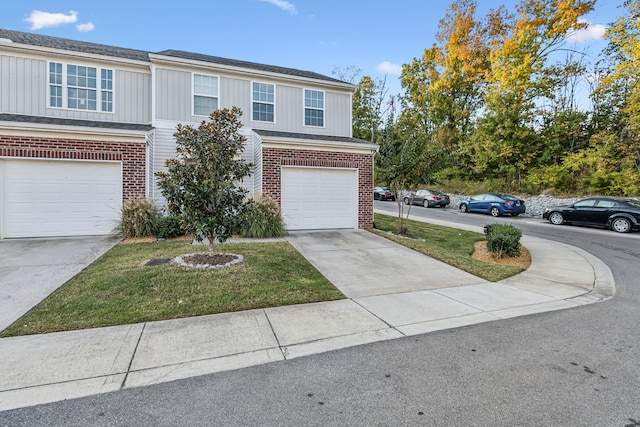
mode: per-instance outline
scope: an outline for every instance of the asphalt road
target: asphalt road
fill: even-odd
[[[371,344],[312,356],[136,389],[0,413],[0,426],[111,426],[115,425],[146,426],[178,425],[183,426],[414,426],[640,426],[640,262],[640,233],[622,235],[609,231],[546,224],[542,220],[521,217],[496,219],[480,214],[461,214],[455,209],[427,209],[415,206],[411,214],[476,225],[499,221],[509,222],[523,229],[525,234],[569,243],[589,251],[609,265],[616,279],[617,295],[608,301],[579,308],[522,317]],[[394,202],[376,202],[376,207],[387,206],[393,210]]]

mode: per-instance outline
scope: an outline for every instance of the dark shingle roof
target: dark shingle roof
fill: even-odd
[[[314,72],[282,67],[231,59],[214,56],[175,50],[166,50],[156,53],[159,55],[169,56],[178,58],[206,62],[216,64],[262,71],[320,80],[338,83],[345,83],[345,82]]]
[[[83,53],[103,55],[112,57],[150,62],[149,56],[150,52],[66,39],[55,37],[4,29],[0,29],[0,39],[8,39],[16,43],[71,51]],[[176,50],[164,50],[155,54],[184,59],[193,60],[260,71],[268,72],[338,83],[348,83],[314,72],[256,63]]]
[[[148,52],[137,50],[110,46],[93,43],[78,41],[43,35],[0,29],[0,39],[8,39],[16,43],[71,51],[85,53],[102,55],[126,59],[138,60],[140,61],[149,62]]]
[[[107,129],[120,130],[140,131],[147,132],[154,128],[149,124],[141,124],[116,122],[94,121],[74,119],[69,119],[53,117],[33,116],[24,115],[6,114],[0,113],[0,122],[8,122],[29,123],[38,124],[59,125],[81,127],[87,127]]]
[[[279,137],[296,139],[315,140],[331,142],[357,143],[374,147],[376,145],[358,138],[326,135],[322,135],[299,133],[269,130],[257,129],[253,129],[258,135],[266,137]]]

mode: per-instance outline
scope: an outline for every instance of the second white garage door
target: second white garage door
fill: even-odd
[[[283,167],[281,175],[281,207],[287,230],[302,230],[348,228],[357,228],[358,220],[358,179],[356,170],[347,169],[290,167]]]
[[[109,234],[117,224],[122,204],[122,168],[120,162],[51,161],[43,160],[0,160],[0,194],[2,222],[2,237],[8,238],[23,237],[39,237],[97,235]]]

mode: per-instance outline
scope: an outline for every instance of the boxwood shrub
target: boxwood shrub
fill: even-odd
[[[507,256],[519,256],[521,247],[520,240],[522,236],[522,231],[518,228],[512,225],[506,224],[495,223],[485,225],[484,230],[487,242],[487,248],[492,254],[494,256],[499,258]]]

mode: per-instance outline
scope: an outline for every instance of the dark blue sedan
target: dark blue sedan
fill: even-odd
[[[460,203],[459,208],[462,212],[474,212],[490,214],[495,217],[508,214],[512,216],[518,216],[526,211],[524,200],[505,194],[491,193],[486,194],[481,194],[473,196],[466,200]]]

